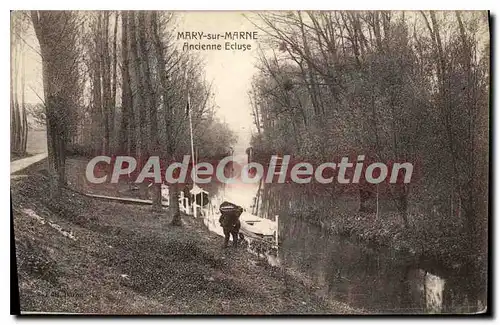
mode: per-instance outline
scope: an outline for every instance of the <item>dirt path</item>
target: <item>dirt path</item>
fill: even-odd
[[[47,197],[46,177],[36,172],[30,176],[12,181],[12,198],[19,284],[22,311],[32,311],[137,314],[163,313],[172,314],[247,314],[360,313],[343,304],[335,301],[321,299],[305,284],[279,269],[268,266],[243,249],[221,249],[221,238],[207,230],[201,222],[185,215],[182,228],[169,226],[170,219],[166,213],[153,214],[149,207],[106,202],[88,198],[68,190],[63,192],[63,197],[55,203]]]
[[[10,173],[13,174],[26,168],[46,158],[47,157],[47,153],[40,153],[35,155],[13,161],[10,164]]]

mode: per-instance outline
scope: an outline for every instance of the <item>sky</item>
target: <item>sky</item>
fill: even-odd
[[[253,126],[253,120],[247,92],[250,90],[252,77],[257,71],[254,65],[256,61],[257,48],[259,39],[255,40],[240,40],[236,42],[252,45],[250,51],[213,50],[209,51],[195,50],[205,61],[205,71],[208,82],[213,81],[217,116],[228,123],[234,132],[238,135],[239,139],[236,151],[242,151],[248,147]],[[178,19],[178,31],[189,32],[219,33],[234,32],[258,32],[257,28],[243,16],[243,12],[190,12],[188,13],[180,13]],[[176,40],[181,47],[185,41],[191,44],[221,44],[224,49],[225,40],[214,41],[210,40],[181,40]],[[262,32],[257,36],[262,38]]]

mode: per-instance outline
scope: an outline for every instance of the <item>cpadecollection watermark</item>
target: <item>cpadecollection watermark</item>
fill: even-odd
[[[308,162],[292,162],[290,155],[279,156],[275,155],[271,156],[269,163],[264,165],[258,162],[238,163],[233,156],[228,156],[218,161],[192,163],[190,155],[184,155],[182,162],[168,162],[157,156],[152,156],[144,163],[139,166],[137,159],[131,156],[97,156],[89,161],[86,168],[86,177],[89,182],[95,184],[108,183],[118,183],[120,178],[135,175],[135,183],[141,183],[147,180],[156,183],[179,184],[193,182],[200,184],[207,184],[215,181],[227,184],[233,184],[239,182],[248,184],[261,182],[270,183],[290,183],[305,184],[313,182],[321,184],[330,184],[334,182],[341,184],[356,184],[362,182],[373,184],[388,183],[410,183],[412,178],[414,166],[409,162],[395,162],[387,163],[379,162],[365,163],[365,155],[358,155],[356,161],[349,161],[349,157],[343,157],[337,162],[330,161],[319,164],[315,164]]]

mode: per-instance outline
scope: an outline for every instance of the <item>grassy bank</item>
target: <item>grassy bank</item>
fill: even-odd
[[[11,186],[21,311],[72,312],[127,314],[163,313],[216,314],[342,313],[360,313],[339,302],[318,298],[304,281],[262,263],[243,249],[221,249],[221,238],[207,231],[200,220],[183,217],[184,224],[181,228],[169,226],[170,219],[165,213],[155,214],[150,211],[150,207],[119,204],[93,200],[66,189],[60,201],[52,201],[48,198],[47,181],[44,175],[34,172],[28,177],[12,180]]]

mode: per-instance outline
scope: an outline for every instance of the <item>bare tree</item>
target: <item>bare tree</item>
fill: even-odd
[[[28,132],[27,111],[25,100],[25,62],[26,50],[23,38],[27,25],[24,12],[13,12],[11,15],[11,78],[10,92],[11,100],[10,104],[11,122],[11,152],[21,156],[26,155],[27,136]]]
[[[67,120],[71,113],[71,108],[76,107],[80,95],[79,74],[78,65],[79,61],[77,42],[78,22],[77,13],[65,11],[31,11],[31,17],[37,38],[39,42],[42,61],[43,74],[44,97],[47,120],[48,168],[50,179],[50,189],[52,197],[56,197],[60,195],[62,187],[66,185],[65,165],[66,147],[68,140],[68,125],[72,122]]]

